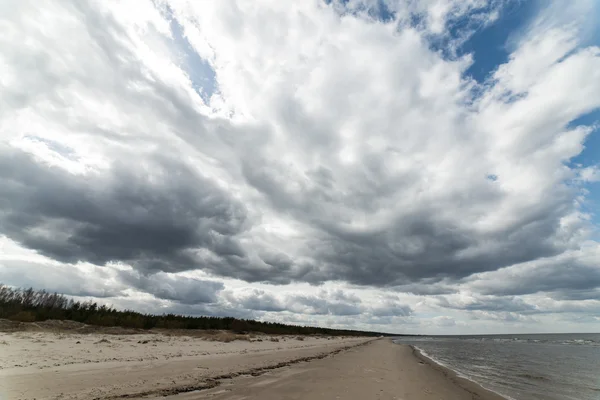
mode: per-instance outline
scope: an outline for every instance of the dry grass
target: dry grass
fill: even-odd
[[[236,340],[251,341],[256,336],[249,334],[238,334],[231,331],[213,330],[152,330],[145,333],[152,334],[162,334],[168,337],[186,337],[212,341],[228,343]],[[149,339],[138,342],[144,344],[152,342],[161,342],[161,339]],[[186,341],[190,339],[185,339]]]
[[[64,320],[50,320],[34,322],[25,322],[13,321],[5,319],[0,319],[0,332],[6,333],[25,332],[51,332],[59,335],[78,334],[83,334],[98,333],[112,335],[137,334],[144,333],[152,333],[154,332],[139,329],[116,327],[107,327],[88,325],[74,321]]]
[[[65,335],[78,334],[102,334],[111,336],[116,335],[121,335],[144,334],[150,335],[154,334],[163,335],[169,337],[182,337],[195,338],[210,341],[229,343],[237,340],[241,341],[258,342],[269,341],[274,342],[278,342],[289,339],[304,340],[304,336],[272,336],[267,334],[257,333],[237,333],[232,331],[216,330],[169,329],[153,329],[149,330],[135,329],[129,329],[118,327],[105,327],[88,325],[70,321],[61,321],[51,320],[40,322],[28,323],[18,322],[0,319],[0,332],[10,333],[25,332],[51,332],[57,334],[59,339],[65,338]],[[164,339],[156,338],[158,339],[146,339],[137,342],[141,344],[164,341]],[[100,343],[111,343],[105,337]]]
[[[234,341],[239,340],[251,341],[249,335],[242,334],[238,334],[231,332],[224,331],[215,335],[209,336],[206,339],[208,340],[229,343]]]
[[[231,331],[219,330],[179,330],[181,329],[173,330],[154,329],[146,333],[161,334],[170,337],[184,337],[195,338],[210,341],[215,341],[228,343],[237,340],[250,341],[257,336],[253,334],[239,334]]]

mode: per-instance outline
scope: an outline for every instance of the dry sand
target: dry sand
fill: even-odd
[[[194,337],[161,333],[109,334],[81,328],[49,332],[43,329],[0,333],[0,399],[106,399],[167,398],[171,400],[212,399],[351,399],[455,400],[478,399],[497,400],[501,398],[416,355],[410,347],[396,345],[387,339],[306,337],[301,340],[294,336],[237,336],[244,339],[225,343]],[[86,330],[90,333],[77,333]]]
[[[243,373],[257,374],[269,368],[316,357],[365,342],[366,338],[338,338],[254,335],[234,335],[230,333],[218,333],[211,335],[201,332],[188,332],[201,337],[157,333],[131,334],[77,333],[78,329],[68,331],[56,330],[50,332],[45,329],[33,330],[30,325],[26,331],[0,332],[0,399],[111,399],[127,397],[170,394],[214,386],[221,379]],[[230,340],[232,336],[244,339],[225,343],[209,339],[221,339]],[[82,327],[84,331],[90,331],[89,327]]]

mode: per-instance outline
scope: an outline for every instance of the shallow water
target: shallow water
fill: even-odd
[[[454,370],[463,376],[509,398],[519,400],[600,400],[600,334],[541,334],[539,335],[496,335],[474,336],[403,337],[394,340],[398,343],[414,345],[431,358],[443,365]]]

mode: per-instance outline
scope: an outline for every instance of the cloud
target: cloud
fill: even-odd
[[[600,169],[596,166],[590,166],[588,167],[582,168],[579,172],[579,180],[583,182],[596,182],[600,181]]]
[[[457,294],[436,297],[434,301],[438,306],[453,309],[471,311],[502,312],[518,312],[522,313],[535,312],[538,308],[533,304],[527,303],[521,298],[513,296],[488,296],[471,293],[461,293]]]
[[[296,295],[288,299],[290,310],[300,314],[328,314],[344,316],[347,315],[357,315],[361,313],[361,308],[356,304],[347,303],[342,301],[332,301],[327,299],[322,296],[316,296]]]
[[[204,248],[211,254],[227,259],[244,258],[245,254],[234,235],[243,231],[246,217],[245,207],[211,182],[195,174],[183,164],[159,157],[154,158],[152,175],[135,165],[118,165],[104,174],[79,176],[35,162],[32,157],[19,152],[2,149],[0,159],[0,179],[5,188],[0,196],[2,203],[10,205],[0,218],[5,234],[26,246],[62,262],[86,261],[101,265],[114,261],[130,262],[140,269],[147,271],[178,271],[196,268],[201,258],[193,253],[197,248]],[[137,163],[144,163],[139,157]],[[210,265],[210,259],[204,263]]]
[[[432,319],[431,323],[436,326],[445,327],[452,327],[456,325],[456,321],[452,317],[444,316],[439,316],[432,318]]]
[[[406,317],[412,315],[413,311],[411,307],[396,296],[390,295],[373,299],[369,298],[364,300],[356,293],[339,289],[326,290],[322,289],[315,293],[305,294],[298,292],[289,292],[277,294],[262,289],[244,288],[244,289],[227,291],[224,297],[235,307],[258,311],[273,312],[289,312],[302,315],[319,315],[350,316],[367,315],[371,317],[393,317],[397,316]]]
[[[93,297],[105,299],[123,295],[127,287],[114,278],[109,269],[92,266],[84,267],[80,265],[59,265],[52,263],[17,260],[0,260],[0,283],[8,284],[24,288],[32,287],[39,290],[43,289],[52,292],[56,292],[73,296]]]
[[[512,312],[497,312],[495,313],[483,311],[475,311],[471,313],[471,318],[476,320],[480,319],[487,320],[493,320],[511,323],[516,322],[539,322],[539,320],[535,318],[530,316],[526,316],[518,313]]]
[[[237,19],[245,31],[256,33],[232,41],[227,26],[217,25],[205,30],[214,11],[172,6],[195,47],[203,50],[207,45],[216,50],[209,55],[219,83],[222,97],[242,117],[276,122],[268,141],[244,156],[243,173],[247,182],[261,193],[270,211],[305,225],[299,228],[315,240],[295,249],[295,260],[311,249],[314,254],[308,261],[306,281],[344,279],[353,283],[377,285],[406,283],[432,277],[461,277],[559,253],[572,248],[587,224],[571,203],[577,191],[563,183],[574,177],[562,162],[580,152],[585,130],[565,130],[569,120],[598,106],[597,95],[578,102],[574,90],[554,104],[547,103],[546,87],[562,83],[586,91],[589,83],[566,80],[561,70],[591,66],[599,61],[593,52],[581,51],[559,64],[559,58],[549,59],[531,42],[524,42],[509,63],[495,73],[496,83],[477,98],[472,98],[471,83],[460,78],[469,62],[445,60],[428,49],[416,30],[406,27],[398,31],[357,17],[332,15],[327,8],[315,10],[310,4],[299,9],[327,34],[326,38],[309,34],[294,36],[304,28],[303,21],[278,8],[243,7],[228,17]],[[281,18],[290,34],[277,43],[258,28],[268,12]],[[280,67],[263,63],[249,70],[255,58],[266,59],[303,60]],[[519,64],[532,63],[540,71],[534,80],[521,75]],[[352,37],[351,45],[332,47],[330,53],[317,51],[346,37]],[[543,142],[549,146],[534,157],[523,155],[523,147],[536,148]],[[506,90],[529,93],[518,101],[506,103]],[[528,188],[522,191],[523,176],[519,170],[526,162]],[[387,60],[383,65],[358,61],[368,59]],[[559,226],[571,220],[566,236]],[[257,99],[252,93],[259,87],[264,96]],[[474,109],[465,109],[464,102],[476,104]],[[402,54],[414,54],[409,64]],[[563,105],[563,113],[554,112],[559,103]],[[485,178],[490,174],[499,177],[493,182]],[[369,117],[357,118],[367,108]],[[510,128],[519,123],[526,131]],[[401,80],[394,71],[404,71]],[[524,110],[542,110],[527,115]],[[252,17],[240,19],[245,11]],[[274,84],[285,78],[286,85]],[[561,43],[558,37],[547,39]]]
[[[258,289],[251,289],[246,291],[242,291],[235,293],[230,292],[225,294],[225,298],[229,301],[236,307],[252,310],[261,311],[278,312],[286,310],[286,308],[282,301],[277,298],[272,294]]]
[[[309,295],[298,293],[289,293],[284,295],[278,296],[263,290],[253,289],[248,289],[227,294],[226,298],[235,306],[252,310],[272,312],[278,312],[287,311],[299,314],[318,315],[337,315],[341,316],[350,315],[356,315],[360,314],[362,310],[360,306],[361,299],[353,295],[347,295],[338,291],[330,292],[326,291],[322,291],[317,295],[313,294]]]
[[[130,271],[121,271],[119,275],[123,283],[146,293],[152,294],[157,298],[176,301],[185,304],[212,303],[216,303],[218,298],[218,294],[224,287],[223,283],[214,281],[201,280],[183,276],[179,276],[163,273],[154,274],[150,276],[146,276]]]
[[[588,195],[585,185],[597,179],[597,166],[569,164],[581,151],[594,126],[571,126],[572,122],[600,107],[600,53],[570,21],[585,26],[587,5],[569,7],[564,19],[553,3],[512,40],[510,57],[481,84],[466,76],[473,58],[456,51],[466,39],[495,20],[505,1],[402,1],[300,2],[291,6],[278,1],[194,3],[182,0],[43,3],[24,1],[1,8],[0,21],[6,32],[0,39],[0,234],[67,270],[90,264],[113,272],[79,293],[117,298],[125,305],[126,288],[148,295],[154,303],[188,312],[232,312],[237,307],[252,315],[292,313],[314,318],[364,316],[389,322],[413,317],[419,302],[440,311],[531,313],[537,304],[514,299],[518,295],[548,296],[563,303],[598,299],[598,246],[593,239],[594,224],[583,206]],[[22,262],[25,273],[14,275],[19,262],[12,260],[1,271],[13,282],[32,282],[41,264]],[[257,283],[284,285],[342,285],[343,290],[280,293]],[[410,293],[411,302],[367,296],[350,297],[354,288]],[[234,280],[256,284],[245,293],[227,285]],[[47,285],[58,279],[48,271]]]
[[[409,316],[414,313],[410,306],[398,302],[396,301],[388,300],[383,302],[379,302],[374,306],[369,309],[370,314],[377,317],[396,316],[400,316],[404,317]]]
[[[528,294],[540,292],[552,292],[564,298],[569,297],[576,297],[580,295],[588,296],[596,288],[600,287],[600,253],[597,246],[592,243],[579,250],[565,253],[557,257],[539,260],[513,266],[496,271],[479,274],[470,278],[467,287],[479,293],[493,295],[506,295],[510,296]]]

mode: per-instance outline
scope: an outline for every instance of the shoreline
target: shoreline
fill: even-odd
[[[396,344],[402,346],[409,346],[411,349],[414,357],[420,361],[425,363],[430,367],[440,372],[451,382],[476,396],[475,398],[483,398],[493,400],[515,400],[511,398],[487,388],[475,381],[461,375],[456,371],[448,367],[443,365],[426,355],[419,349],[415,345]]]
[[[507,400],[507,399],[468,380],[463,381],[452,371],[442,367],[428,359],[422,359],[412,347],[395,343],[391,340],[379,339],[320,359],[274,370],[258,377],[240,376],[227,380],[221,381],[218,387],[193,393],[180,394],[177,398],[168,396],[165,400],[218,400],[241,399],[282,400],[286,399],[303,400],[325,400],[334,399],[359,400],[369,399],[392,400],[408,399],[413,400]]]
[[[393,343],[392,339],[274,336],[229,337],[227,333],[216,337],[228,340],[220,341],[172,333],[125,334],[14,331],[0,333],[0,343],[4,356],[0,361],[0,395],[3,399],[74,400],[95,399],[99,400],[130,399],[213,400],[238,398],[269,400],[326,400],[340,398],[351,400],[375,399],[382,400],[507,400],[428,358],[412,346]]]

